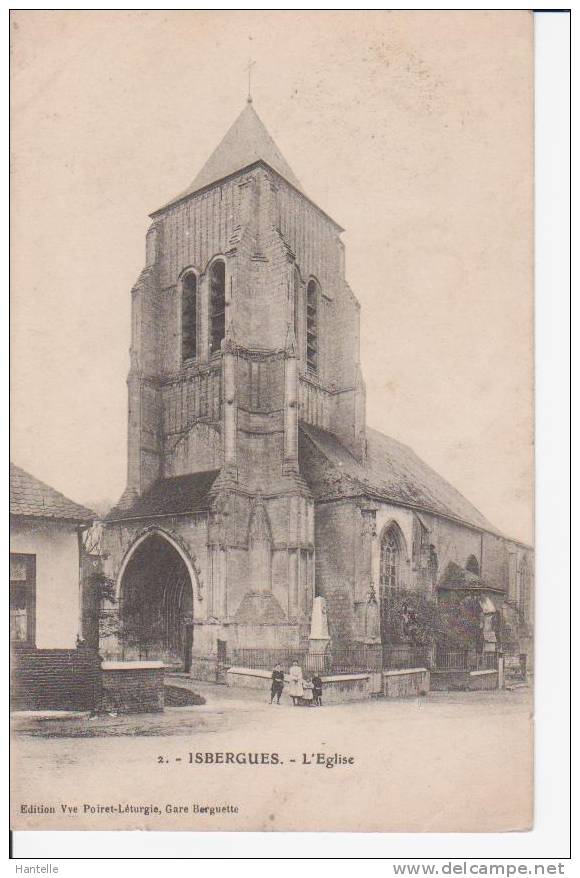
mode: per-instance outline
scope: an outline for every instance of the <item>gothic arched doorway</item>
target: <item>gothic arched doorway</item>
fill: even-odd
[[[120,630],[119,635],[125,657],[158,658],[175,665],[182,665],[186,671],[190,670],[193,633],[193,592],[191,575],[183,558],[175,547],[161,534],[153,533],[137,544],[126,564],[121,578],[119,615],[120,619]]]

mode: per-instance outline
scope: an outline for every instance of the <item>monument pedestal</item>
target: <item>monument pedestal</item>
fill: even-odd
[[[330,641],[328,626],[326,603],[325,598],[319,596],[314,598],[313,603],[309,641],[309,654],[322,655],[326,652]]]

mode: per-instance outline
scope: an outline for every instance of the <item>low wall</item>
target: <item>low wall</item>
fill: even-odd
[[[96,651],[85,646],[73,650],[55,649],[14,649],[11,658],[11,709],[16,710],[92,710],[99,704],[101,680],[100,667],[101,661]]]
[[[431,670],[430,677],[430,685],[431,691],[466,691],[469,687],[469,671],[463,670]]]
[[[262,690],[270,693],[272,672],[267,670],[238,667],[230,667],[226,673],[226,685],[230,687],[245,688]]]
[[[114,662],[108,661],[102,663],[102,684],[101,709],[121,713],[139,713],[164,711],[164,682],[165,666],[163,662],[155,661]]]
[[[326,676],[321,677],[323,685],[322,698],[323,704],[328,703],[340,703],[364,700],[369,698],[371,694],[371,673],[360,673]]]
[[[431,671],[431,691],[467,691],[488,690],[497,689],[499,685],[498,672],[494,669],[488,670],[472,671],[458,670]]]
[[[201,657],[193,656],[190,673],[192,679],[211,683],[222,682],[219,678],[219,672],[217,659],[210,657]]]
[[[469,675],[469,691],[488,690],[493,690],[498,688],[499,684],[498,670],[490,670],[472,671]]]
[[[430,672],[424,668],[414,668],[412,669],[407,669],[383,671],[383,695],[386,697],[413,697],[430,691]]]
[[[370,697],[372,690],[371,679],[372,673],[361,673],[334,675],[326,675],[321,677],[323,685],[322,698],[323,704],[340,703],[364,700]],[[230,667],[226,674],[227,685],[233,687],[257,689],[269,694],[271,686],[271,671],[238,667]],[[286,682],[282,698],[287,692],[287,684]]]

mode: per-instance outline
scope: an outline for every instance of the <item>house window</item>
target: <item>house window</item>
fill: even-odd
[[[402,537],[396,524],[393,524],[384,531],[381,541],[380,552],[380,585],[384,588],[396,589],[401,587],[402,545]]]
[[[10,553],[10,639],[12,643],[29,644],[33,645],[35,641],[35,625],[36,555],[18,554]]]
[[[197,352],[197,279],[194,273],[190,272],[183,278],[182,287],[182,360],[195,359]]]
[[[218,260],[212,266],[210,272],[210,289],[209,293],[210,317],[210,355],[218,352],[221,348],[221,343],[225,336],[225,264],[222,260]]]
[[[318,288],[315,280],[310,280],[307,289],[306,316],[306,358],[308,371],[316,374],[318,371]]]
[[[466,570],[477,576],[481,575],[480,574],[480,568],[477,559],[474,555],[470,555],[466,563]]]

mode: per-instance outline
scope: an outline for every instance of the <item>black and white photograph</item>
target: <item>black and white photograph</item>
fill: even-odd
[[[536,589],[534,515],[534,21],[529,11],[17,10],[12,12],[12,347],[10,503],[11,827],[15,830],[166,830],[221,832],[487,833],[532,831]]]

